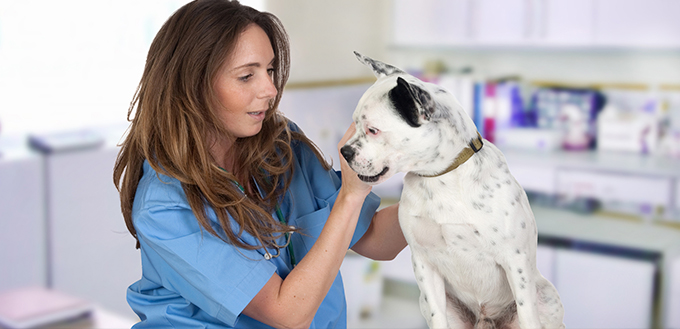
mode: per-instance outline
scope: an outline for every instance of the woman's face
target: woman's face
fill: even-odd
[[[232,53],[226,60],[216,78],[214,88],[221,106],[219,111],[219,115],[225,128],[237,138],[247,137],[255,135],[261,130],[266,111],[269,107],[269,101],[277,95],[277,90],[272,81],[274,54],[270,41],[264,30],[255,24],[251,24],[242,33],[238,40]]]

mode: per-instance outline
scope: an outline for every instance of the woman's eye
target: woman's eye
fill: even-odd
[[[268,75],[273,78],[275,71],[275,69],[273,68],[271,68],[267,70]]]
[[[372,127],[368,127],[370,128],[367,128],[368,132],[373,135],[377,135],[379,131],[378,129]]]
[[[249,80],[253,75],[251,74],[247,74],[247,75],[240,77],[239,80],[244,81],[244,82]]]

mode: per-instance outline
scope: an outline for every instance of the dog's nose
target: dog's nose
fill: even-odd
[[[351,146],[347,145],[346,145],[342,147],[340,151],[342,155],[346,160],[349,163],[353,159],[355,155],[355,151]]]

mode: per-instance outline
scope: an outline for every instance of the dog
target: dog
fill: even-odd
[[[419,301],[421,312],[430,328],[564,328],[562,303],[554,285],[542,276],[536,266],[537,226],[525,192],[509,171],[504,155],[497,147],[480,136],[473,122],[452,94],[437,85],[424,82],[394,66],[355,53],[359,61],[371,68],[378,79],[361,97],[353,115],[357,131],[341,148],[342,155],[361,180],[373,185],[383,182],[398,172],[406,172],[398,213],[400,225],[411,250],[413,270],[421,293]]]

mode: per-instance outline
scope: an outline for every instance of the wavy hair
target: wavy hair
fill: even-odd
[[[179,180],[196,219],[202,228],[225,241],[241,248],[254,249],[274,246],[277,238],[290,228],[271,216],[276,204],[281,200],[291,181],[293,152],[290,144],[298,140],[308,145],[326,168],[330,169],[317,147],[301,133],[290,131],[288,121],[277,109],[289,72],[290,54],[288,37],[280,21],[274,15],[241,5],[238,1],[218,0],[196,0],[177,10],[164,24],[151,44],[143,74],[129,108],[127,119],[131,122],[115,163],[113,179],[120,196],[122,213],[128,230],[137,241],[136,248],[140,247],[132,217],[132,208],[138,184],[143,174],[142,166],[145,160],[158,172]],[[235,139],[223,126],[218,116],[219,108],[213,85],[219,70],[233,50],[239,36],[252,23],[262,28],[268,36],[275,54],[273,82],[278,92],[276,97],[271,100],[260,132],[252,137]],[[234,167],[232,173],[222,170],[210,153],[211,143],[216,138],[229,138],[233,140]],[[208,207],[213,209],[227,239],[222,238],[211,225],[207,213]],[[245,230],[261,243],[255,246],[244,243],[239,237]],[[234,181],[244,184],[246,196],[239,190]],[[232,227],[229,214],[238,225],[238,230]]]

